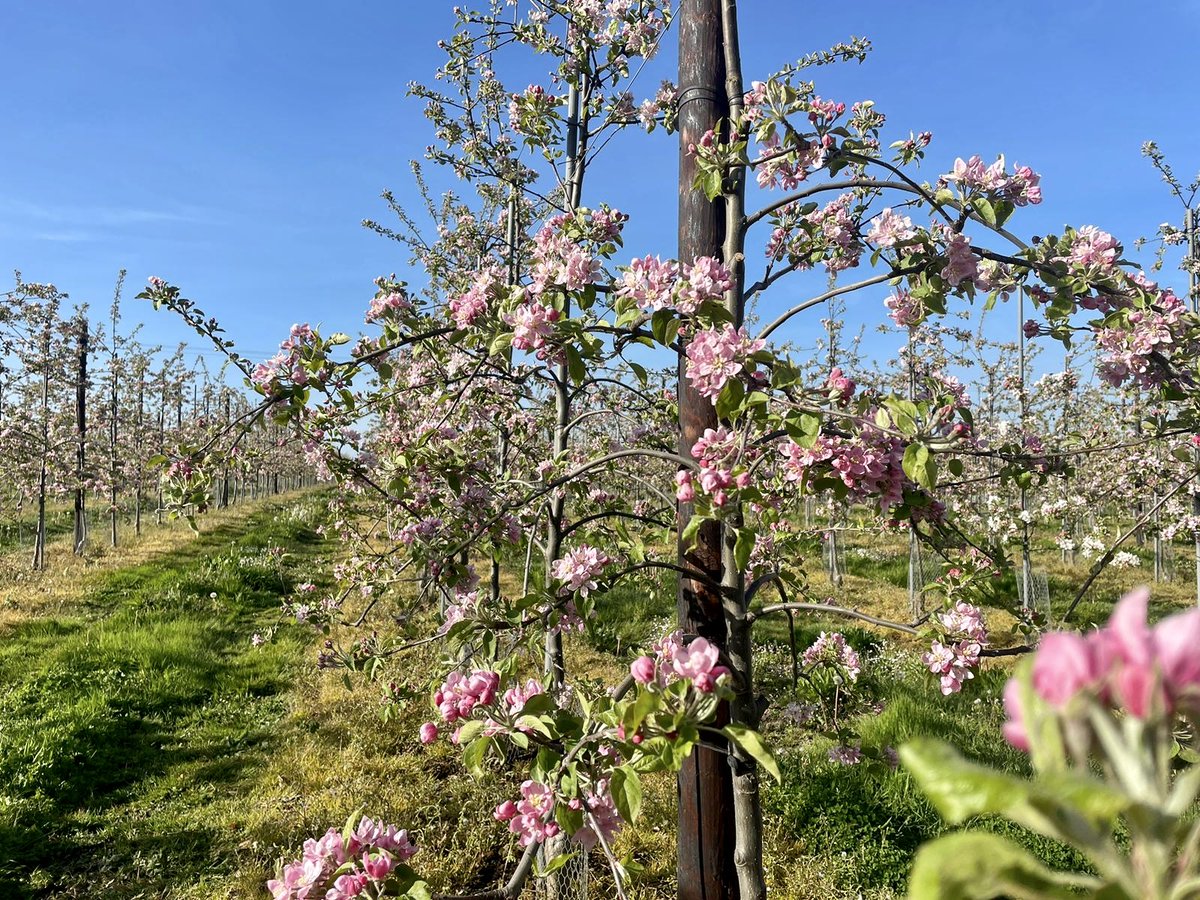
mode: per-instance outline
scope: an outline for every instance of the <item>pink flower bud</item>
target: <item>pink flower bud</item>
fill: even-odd
[[[1028,752],[1029,748],[1028,738],[1023,719],[1020,696],[1020,683],[1015,679],[1011,679],[1007,682],[1003,695],[1004,708],[1009,718],[1002,727],[1003,735],[1011,745],[1020,750]]]
[[[692,481],[692,475],[690,471],[682,470],[676,473],[675,480],[677,485],[676,492],[676,497],[679,502],[689,503],[694,499],[695,491]]]
[[[1082,690],[1098,682],[1104,673],[1097,670],[1097,659],[1087,641],[1078,634],[1065,632],[1047,634],[1043,637],[1033,664],[1032,675],[1033,685],[1039,696],[1058,709],[1062,709]]]
[[[518,811],[514,802],[510,800],[506,800],[495,808],[494,817],[497,821],[507,821],[518,815]]]
[[[648,684],[654,681],[656,677],[656,665],[654,659],[648,656],[641,656],[632,663],[630,671],[635,681],[641,684]]]
[[[1187,705],[1194,709],[1200,696],[1200,655],[1195,651],[1200,644],[1200,609],[1193,609],[1168,617],[1155,627],[1153,637],[1165,685],[1175,703]]]
[[[421,743],[425,745],[431,744],[437,740],[439,732],[437,726],[432,722],[426,722],[419,727],[419,738]]]

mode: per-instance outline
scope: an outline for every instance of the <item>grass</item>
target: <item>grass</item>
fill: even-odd
[[[81,560],[55,553],[58,569],[17,579],[23,558],[10,561],[0,611],[0,897],[237,898],[260,896],[277,860],[359,808],[412,830],[423,850],[414,862],[437,890],[467,891],[491,888],[504,878],[516,856],[513,839],[490,815],[497,801],[516,794],[524,762],[497,760],[479,783],[468,777],[451,746],[420,747],[415,730],[428,716],[429,680],[442,664],[436,644],[393,659],[378,679],[315,671],[312,656],[324,635],[294,625],[280,627],[269,644],[254,649],[248,636],[278,624],[278,600],[299,580],[318,581],[332,550],[313,533],[315,501],[308,497],[219,514],[198,538],[178,529],[151,529],[143,541]],[[789,723],[779,712],[792,693],[786,622],[781,619],[759,625],[758,678],[777,701],[763,724],[786,770],[785,784],[764,786],[767,882],[775,897],[890,900],[902,895],[913,851],[945,827],[905,774],[879,766],[841,766],[828,761],[829,738]],[[866,659],[858,706],[847,711],[866,748],[888,749],[917,734],[942,736],[975,758],[1021,772],[1026,761],[1001,740],[999,696],[1008,664],[993,661],[964,695],[944,699],[917,663],[912,641],[884,641],[881,632],[825,616],[797,618],[797,646],[804,647],[822,630],[843,630]],[[568,642],[568,668],[611,682],[624,674],[634,649],[667,626],[674,612],[674,586],[667,578],[624,584],[605,598],[588,639]],[[642,824],[617,839],[645,868],[630,896],[641,900],[674,895],[674,779],[647,778]],[[907,606],[901,545],[876,544],[882,559],[847,554],[850,573],[836,590],[814,571],[813,591],[885,616],[906,619]],[[1104,575],[1080,610],[1080,621],[1103,620],[1118,594],[1149,573],[1137,571]],[[1075,867],[1081,862],[1066,849],[993,820],[973,824],[1012,835],[1054,866]],[[1062,566],[1047,547],[1038,558],[1058,599],[1076,591],[1087,568]],[[1180,582],[1155,589],[1157,614],[1189,601],[1190,584]],[[383,640],[398,634],[390,598],[382,598],[376,617]],[[612,895],[603,862],[592,862],[592,897]],[[331,636],[344,644],[360,634],[338,627]]]
[[[270,646],[251,648],[250,633],[275,623],[279,601],[314,555],[318,539],[303,517],[283,515],[292,506],[270,503],[223,517],[198,537],[174,528],[128,550],[119,569],[93,559],[77,564],[90,571],[49,575],[10,593],[0,665],[0,896],[161,897],[168,885],[200,883],[236,861],[236,832],[208,814],[211,803],[240,794],[247,775],[268,751],[309,636],[298,630],[280,632]],[[23,611],[21,600],[37,593],[33,612]],[[290,548],[282,559],[265,549],[271,546]],[[72,583],[74,601],[64,600]]]

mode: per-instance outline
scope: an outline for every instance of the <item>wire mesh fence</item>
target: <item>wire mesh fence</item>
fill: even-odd
[[[1018,598],[1022,607],[1042,612],[1048,616],[1050,612],[1050,598],[1047,573],[1032,570],[1027,579],[1022,571],[1017,573],[1017,586]]]
[[[568,852],[572,854],[563,865],[547,875],[535,881],[534,895],[539,900],[586,900],[589,896],[589,877],[587,853],[572,845],[568,845],[565,836],[560,835],[543,845],[539,861],[543,867],[552,859],[563,853]]]

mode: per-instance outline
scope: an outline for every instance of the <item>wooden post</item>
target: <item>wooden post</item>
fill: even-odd
[[[74,554],[81,555],[86,547],[87,535],[85,478],[87,425],[86,418],[87,388],[88,326],[86,317],[81,314],[79,318],[79,331],[77,340],[76,405],[76,479],[74,503]]]
[[[679,36],[679,191],[678,258],[684,267],[700,256],[721,257],[725,236],[724,200],[710,201],[693,187],[697,163],[687,150],[728,116],[720,0],[683,0],[676,18]],[[678,776],[678,887],[680,900],[731,900],[739,895],[733,856],[734,834],[732,773],[725,753],[699,746],[685,762]],[[724,650],[727,636],[720,592],[709,585],[722,581],[722,529],[718,523],[708,523],[697,533],[695,546],[690,550],[679,540],[679,565],[703,572],[711,582],[702,582],[681,576],[678,581],[677,616],[683,633],[702,636]],[[681,353],[678,373],[679,451],[685,458],[706,429],[719,425],[713,404],[693,389],[684,376],[686,360]],[[692,504],[678,504],[678,532],[681,536],[692,514]]]

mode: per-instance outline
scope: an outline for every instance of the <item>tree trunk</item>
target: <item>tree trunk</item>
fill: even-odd
[[[42,363],[41,444],[37,507],[37,519],[35,530],[32,566],[34,570],[43,569],[45,562],[46,522],[46,512],[45,505],[48,473],[47,468],[49,449],[49,385],[51,329],[48,321],[43,332]]]
[[[223,467],[221,490],[219,503],[219,507],[223,509],[229,507],[230,503],[230,481],[231,473],[227,461]],[[224,406],[225,426],[228,427],[231,421],[231,401],[230,396],[226,394]]]

